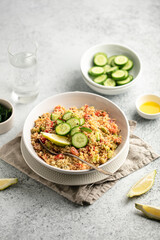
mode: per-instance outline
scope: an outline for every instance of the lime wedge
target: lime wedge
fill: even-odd
[[[53,143],[58,146],[64,146],[71,145],[71,143],[67,137],[61,136],[54,134],[43,132],[40,134],[44,135],[42,136],[49,140]]]
[[[3,190],[12,185],[17,183],[18,181],[18,179],[16,178],[7,178],[9,179],[6,178],[4,179],[0,179],[0,190]]]
[[[141,179],[134,185],[133,186],[130,190],[127,195],[129,197],[138,196],[143,194],[150,190],[154,183],[156,172],[156,170],[155,170],[151,172],[145,176]]]
[[[149,218],[153,219],[160,220],[160,208],[152,206],[146,205],[135,203],[135,207],[139,210],[140,210]]]

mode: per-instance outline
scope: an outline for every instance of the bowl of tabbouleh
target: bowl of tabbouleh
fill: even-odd
[[[70,153],[77,156],[86,161],[96,166],[105,169],[112,161],[112,163],[119,158],[125,153],[125,158],[129,140],[129,129],[128,122],[124,114],[120,108],[108,99],[95,94],[82,92],[70,92],[56,95],[46,99],[33,109],[28,116],[25,122],[23,130],[23,140],[26,148],[36,160],[46,167],[63,173],[72,174],[88,173],[94,171],[88,165],[73,157],[64,155],[64,153]],[[57,155],[53,155],[44,149],[39,140],[49,149],[58,153]]]

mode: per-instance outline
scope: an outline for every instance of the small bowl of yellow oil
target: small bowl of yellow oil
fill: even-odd
[[[160,97],[156,95],[152,94],[147,94],[140,96],[136,101],[136,107],[138,114],[142,117],[146,119],[155,119],[159,117],[160,117]]]

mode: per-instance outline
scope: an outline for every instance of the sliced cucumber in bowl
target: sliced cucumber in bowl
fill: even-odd
[[[107,75],[106,74],[102,74],[104,75],[99,76],[94,79],[94,82],[97,83],[101,84],[107,79]]]
[[[124,66],[128,61],[128,57],[127,57],[123,55],[118,55],[120,56],[116,56],[114,59],[114,63],[119,66]]]
[[[95,60],[93,60],[95,65],[98,66],[100,66],[101,67],[106,65],[108,61],[107,56],[105,53],[97,53],[96,55],[95,53],[94,59]]]
[[[111,87],[115,87],[116,85],[116,81],[114,79],[108,78],[103,84],[104,86]]]
[[[127,78],[121,81],[117,81],[117,85],[120,85],[118,86],[124,85],[132,81],[133,80],[133,76],[131,75],[130,74]]]
[[[133,67],[134,66],[133,61],[126,56],[122,54],[118,55],[113,55],[108,58],[106,53],[98,52],[100,53],[95,54],[93,60],[94,66],[89,69],[88,73],[90,76],[93,82],[100,85],[108,87],[115,87],[123,85],[129,83],[132,79],[133,81],[133,75],[131,78],[129,72]]]

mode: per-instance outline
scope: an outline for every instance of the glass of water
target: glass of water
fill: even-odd
[[[35,99],[39,92],[39,81],[37,75],[37,46],[36,42],[34,42],[28,39],[19,39],[21,40],[16,40],[9,44],[8,51],[10,64],[12,65],[13,74],[12,89],[12,97],[15,102],[20,103],[26,103],[30,102]]]

